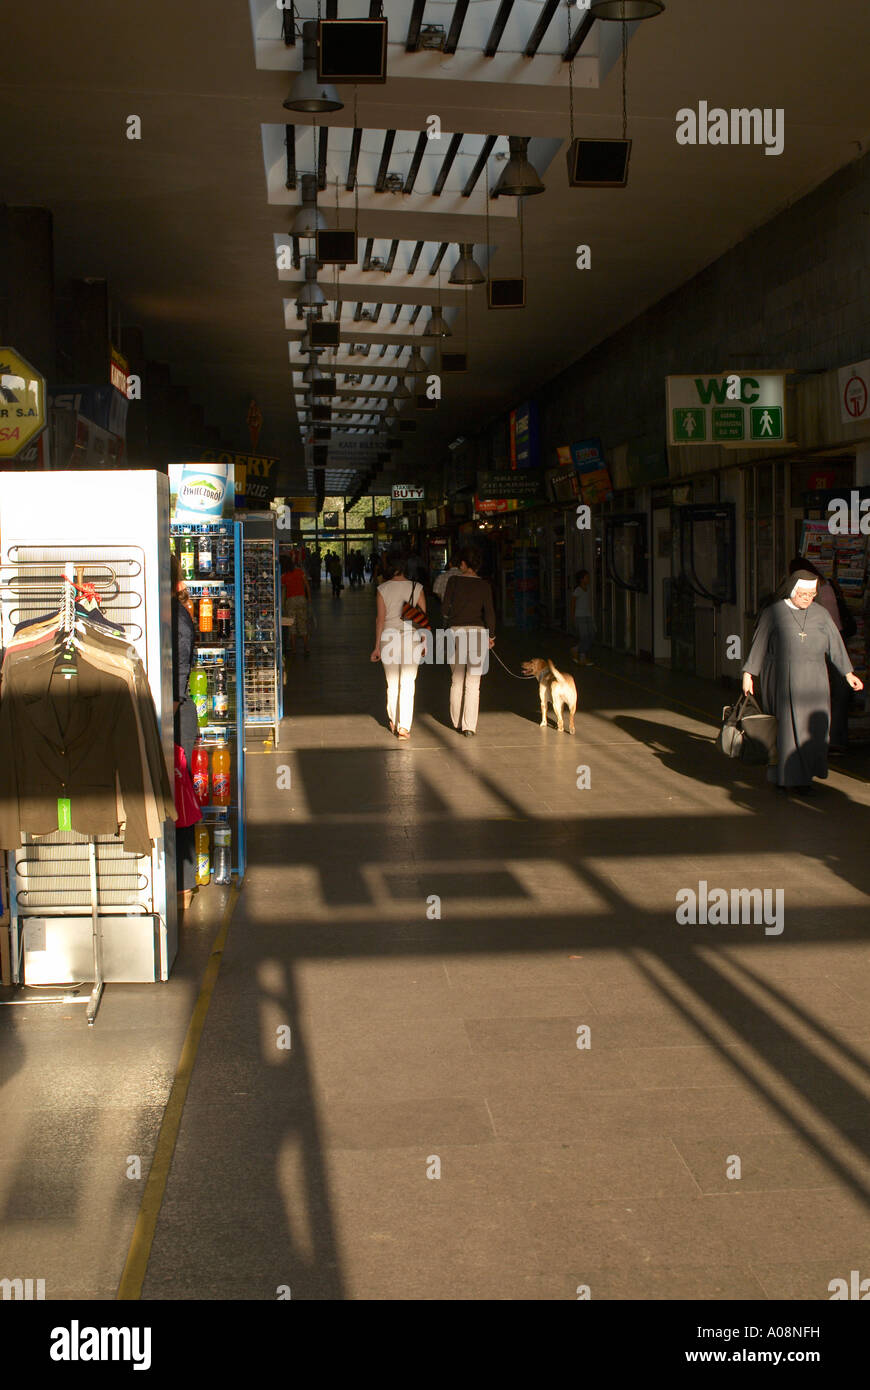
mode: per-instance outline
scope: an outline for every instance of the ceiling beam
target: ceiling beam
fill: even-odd
[[[295,46],[296,42],[295,23],[295,9],[293,0],[290,0],[290,4],[286,8],[282,10],[282,36],[285,46]]]
[[[357,302],[353,316],[353,321],[356,322],[361,321],[363,306],[362,302]]]
[[[396,323],[398,320],[403,306],[397,303],[394,307],[393,313],[390,321],[391,325]],[[387,345],[384,344],[381,354],[381,356],[385,355]]]
[[[462,133],[452,135],[437,178],[433,190],[433,196],[440,196],[461,143],[464,137]]]
[[[559,6],[559,0],[545,0],[545,3],[524,51],[524,57],[534,57]]]
[[[420,132],[404,187],[404,194],[411,194],[428,142],[428,137],[426,132]]]
[[[390,129],[385,132],[384,140],[379,167],[374,190],[377,194],[384,191],[386,177],[388,172],[389,161],[396,135],[396,129]]]
[[[490,135],[485,138],[484,144],[466,183],[462,190],[462,197],[469,197],[474,189],[487,162],[498,137]]]
[[[357,177],[357,169],[361,143],[362,132],[362,128],[354,128],[353,133],[346,182],[346,191],[350,192],[353,191]]]
[[[412,312],[409,316],[409,324],[415,324],[423,307],[420,303],[414,307]]]
[[[484,51],[484,57],[494,57],[497,51],[505,28],[513,7],[514,0],[502,0],[493,23]]]
[[[416,52],[419,46],[420,32],[425,4],[425,0],[414,0],[405,46],[407,52]]]
[[[424,241],[417,241],[416,245],[408,266],[408,274],[413,275],[416,270],[419,259],[424,245]]]
[[[581,47],[595,22],[595,17],[588,12],[583,18],[578,28],[572,35],[571,41],[566,47],[562,55],[562,62],[572,62]]]
[[[370,262],[373,245],[373,238],[368,238],[365,245],[363,264],[363,272],[371,270]]]
[[[301,266],[300,238],[296,235],[292,235],[291,241],[292,247],[292,264],[294,269],[299,270]]]
[[[437,273],[442,261],[448,247],[449,243],[445,242],[440,244],[439,249],[434,259],[430,268],[429,274],[433,276]]]
[[[399,239],[393,239],[385,266],[385,273],[391,273],[393,269],[399,244]]]
[[[469,4],[469,0],[456,0],[455,6],[451,23],[442,51],[448,54],[452,54],[456,52]]]

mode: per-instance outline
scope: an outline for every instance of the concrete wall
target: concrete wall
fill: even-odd
[[[554,466],[556,446],[599,434],[608,450],[626,441],[637,454],[665,448],[665,376],[726,368],[788,368],[815,373],[870,357],[870,158],[869,154],[847,166],[806,197],[762,227],[691,280],[608,339],[535,394],[541,406],[543,461]],[[671,476],[685,471],[690,455],[694,469],[728,466],[759,455],[711,447],[672,450]],[[844,437],[855,438],[855,426],[844,428]]]

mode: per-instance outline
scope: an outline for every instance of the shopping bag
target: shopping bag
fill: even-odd
[[[202,820],[202,810],[195,791],[191,774],[187,762],[185,751],[180,745],[175,744],[175,802],[177,814],[176,828],[186,828]]]
[[[777,757],[777,721],[775,716],[763,713],[755,698],[749,694],[741,694],[736,704],[723,708],[723,725],[716,744],[727,757],[753,764],[775,764]]]
[[[402,606],[401,615],[403,620],[412,624],[415,629],[422,630],[429,630],[431,626],[429,619],[425,610],[419,607],[414,601],[416,586],[412,584],[412,591],[410,601],[405,601]]]

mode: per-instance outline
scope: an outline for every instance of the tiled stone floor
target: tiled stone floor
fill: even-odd
[[[840,763],[812,801],[777,796],[758,771],[728,764],[711,744],[724,692],[602,651],[599,665],[581,673],[577,737],[539,730],[536,687],[493,669],[484,681],[478,737],[462,740],[447,721],[447,672],[422,669],[412,741],[400,746],[384,727],[382,670],[371,662],[373,594],[346,592],[336,601],[321,593],[311,661],[292,663],[280,747],[249,749],[249,865],[199,1051],[145,1284],[146,1299],[273,1299],[282,1284],[298,1299],[566,1299],[583,1283],[602,1299],[827,1299],[830,1279],[870,1273],[868,834],[870,795],[864,755]],[[0,1274],[46,1276],[50,1297],[113,1297],[142,1188],[124,1177],[123,1156],[150,1153],[223,895],[212,888],[196,902],[173,979],[164,987],[109,987],[95,1031],[42,1010],[0,1009],[5,1077],[0,1106],[7,1137],[0,1160]],[[675,894],[704,880],[712,887],[784,889],[784,928],[676,924]],[[512,670],[529,655],[566,656],[565,639],[511,634],[498,644]],[[279,1050],[276,1030],[288,1023],[293,1046]],[[589,766],[591,786],[578,789],[578,766]],[[82,1250],[86,1225],[100,1237]]]

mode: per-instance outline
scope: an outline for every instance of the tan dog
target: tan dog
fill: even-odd
[[[573,735],[575,731],[575,715],[578,697],[575,681],[572,676],[559,672],[550,659],[545,660],[536,658],[523,663],[523,673],[528,676],[534,676],[538,679],[541,708],[541,728],[548,727],[547,712],[548,700],[551,704],[557,720],[557,728],[560,732],[564,731],[563,708],[568,711],[569,723],[568,732]]]

